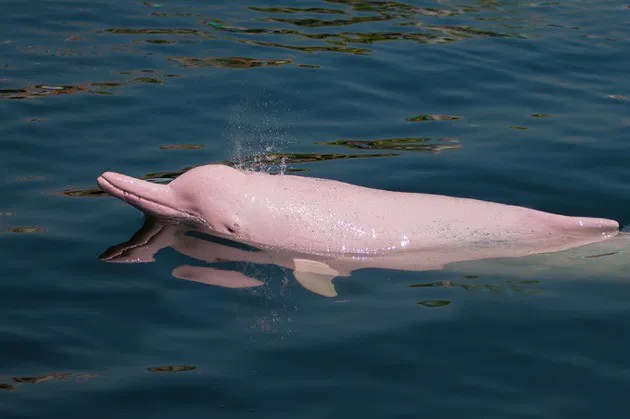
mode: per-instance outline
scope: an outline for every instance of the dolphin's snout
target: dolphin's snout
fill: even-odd
[[[190,218],[190,215],[185,212],[181,207],[181,203],[175,194],[168,185],[161,185],[114,172],[104,172],[97,180],[98,185],[104,192],[121,200],[131,205],[148,214],[160,217],[173,218]]]

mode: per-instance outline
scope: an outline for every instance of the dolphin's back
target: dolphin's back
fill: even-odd
[[[413,251],[446,248],[460,249],[474,247],[527,245],[533,247],[552,244],[565,245],[572,241],[601,240],[617,233],[618,223],[612,220],[563,216],[526,208],[472,199],[425,194],[397,192],[373,189],[331,180],[287,175],[272,176],[260,173],[249,173],[246,185],[248,205],[246,211],[251,223],[264,217],[264,222],[260,221],[250,239],[255,244],[288,248],[309,253],[324,253],[380,254],[396,251]]]

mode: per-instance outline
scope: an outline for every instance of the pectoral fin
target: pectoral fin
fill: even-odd
[[[294,259],[295,268],[294,273],[295,278],[302,286],[310,291],[322,296],[329,297],[334,297],[338,295],[331,281],[340,274],[325,263],[303,259]]]

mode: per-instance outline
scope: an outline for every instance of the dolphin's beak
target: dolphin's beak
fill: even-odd
[[[162,185],[120,174],[111,172],[104,172],[97,180],[99,187],[105,192],[133,206],[147,214],[153,215],[157,217],[197,222],[202,221],[200,217],[187,211],[183,208],[182,201],[172,189],[167,185]]]

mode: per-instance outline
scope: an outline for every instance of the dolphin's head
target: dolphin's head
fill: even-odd
[[[189,170],[167,185],[158,184],[112,172],[103,173],[97,180],[99,187],[105,192],[137,208],[147,214],[163,219],[171,220],[209,229],[213,233],[231,238],[239,236],[242,230],[243,197],[242,193],[246,178],[245,173],[223,165],[206,165]]]

